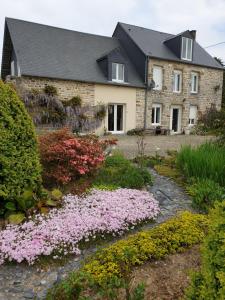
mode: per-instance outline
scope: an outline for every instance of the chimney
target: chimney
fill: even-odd
[[[196,38],[196,30],[191,30],[190,33],[195,41]]]

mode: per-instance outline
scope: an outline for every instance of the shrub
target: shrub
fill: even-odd
[[[187,188],[188,193],[193,197],[193,207],[201,210],[205,212],[207,212],[209,208],[213,206],[216,201],[222,201],[225,197],[225,189],[221,188],[219,184],[211,180],[207,179],[201,179],[189,186]]]
[[[57,95],[57,91],[56,87],[55,87],[51,85],[45,85],[44,90],[45,93],[50,96],[56,96]]]
[[[70,106],[74,108],[78,106],[81,106],[82,104],[82,100],[80,96],[78,95],[73,97],[68,101],[63,102],[63,105],[66,106]]]
[[[78,284],[81,288],[80,292],[80,296],[86,292],[92,290],[99,291],[101,288],[106,290],[114,288],[114,291],[124,285],[126,280],[124,277],[134,266],[142,264],[149,260],[160,259],[171,253],[178,251],[182,251],[187,248],[202,241],[208,224],[206,216],[185,212],[151,230],[141,232],[127,238],[119,241],[106,248],[100,250],[90,258],[82,268],[78,271],[73,272],[62,282],[51,290],[48,294],[47,300],[71,299],[79,294],[74,293]],[[76,299],[83,299],[78,297]]]
[[[107,157],[104,165],[99,171],[94,181],[94,186],[103,185],[110,185],[108,186],[114,185],[118,187],[129,188],[134,188],[138,189],[148,184],[152,184],[152,178],[150,174],[147,169],[134,166],[130,161],[125,158],[120,154],[116,154],[111,156]]]
[[[225,201],[221,202],[222,203],[217,203],[215,209],[211,210],[209,217],[209,233],[205,239],[202,251],[202,267],[199,273],[194,274],[192,282],[186,294],[186,299],[194,300],[195,299],[206,300],[210,300],[225,299],[225,259],[224,261],[225,253]]]
[[[202,133],[212,132],[220,134],[223,129],[224,131],[225,125],[225,111],[224,109],[220,110],[218,110],[213,106],[208,109],[207,109],[205,113],[201,115],[198,121],[197,127],[197,131],[204,132]]]
[[[21,225],[7,226],[5,230],[0,231],[0,264],[6,261],[13,260],[20,263],[24,260],[31,264],[42,255],[49,256],[54,255],[80,254],[79,243],[82,241],[89,241],[89,239],[95,239],[97,235],[103,236],[106,234],[121,235],[132,226],[149,219],[155,219],[159,212],[158,202],[147,192],[135,190],[123,189],[119,189],[115,191],[107,191],[93,190],[87,195],[83,197],[68,195],[64,198],[64,206],[60,209],[53,209],[46,216],[42,215],[36,215],[30,220]],[[59,193],[57,191],[57,198]]]
[[[136,129],[132,129],[128,131],[127,130],[127,135],[131,135],[129,136],[136,135],[143,135],[144,134],[144,130],[143,129],[135,128]]]
[[[49,183],[54,185],[57,184],[66,184],[79,177],[85,174],[87,174],[97,169],[101,164],[104,160],[103,149],[104,142],[97,141],[97,139],[94,143],[92,139],[84,138],[84,139],[75,137],[68,129],[63,129],[41,136],[39,140],[40,148],[41,160],[43,167],[43,178]]]
[[[191,178],[192,177],[202,179],[210,179],[216,182],[225,188],[225,148],[213,143],[206,143],[196,148],[192,148],[188,146],[183,147],[177,154],[177,165],[187,178]]]
[[[41,171],[37,146],[37,142],[32,122],[22,102],[18,97],[16,93],[9,85],[5,84],[0,81],[0,209],[1,213],[20,210],[20,202],[21,198],[27,198],[23,195],[28,191],[32,193],[39,193],[41,186]],[[24,210],[32,204],[25,201],[24,203]]]

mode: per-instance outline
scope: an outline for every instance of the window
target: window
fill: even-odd
[[[193,105],[190,105],[189,118],[189,125],[192,126],[196,124],[197,120],[197,106]]]
[[[181,92],[182,82],[182,72],[177,70],[174,71],[173,87],[173,91],[177,93],[180,93]]]
[[[124,82],[124,65],[122,64],[116,63],[112,63],[112,81]]]
[[[198,73],[194,72],[192,72],[191,75],[191,93],[198,93],[198,77],[199,79]]]
[[[155,87],[154,90],[162,90],[162,67],[154,66],[153,69],[153,79],[155,83]]]
[[[152,107],[152,125],[160,125],[161,123],[161,104],[153,104]]]
[[[182,43],[181,58],[185,60],[190,60],[191,62],[192,58],[192,54],[193,44],[193,40],[189,38],[183,37],[182,38]]]

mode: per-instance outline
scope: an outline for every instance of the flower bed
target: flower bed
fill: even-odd
[[[67,195],[64,199],[64,206],[60,209],[54,209],[47,215],[36,215],[33,220],[28,221],[20,225],[8,225],[6,229],[0,232],[0,265],[7,261],[14,261],[19,262],[26,261],[31,265],[40,255],[53,255],[54,258],[68,253],[79,254],[79,242],[83,240],[87,241],[91,238],[95,238],[96,234],[116,234],[120,235],[130,227],[139,223],[147,219],[153,219],[158,215],[159,211],[158,203],[149,192],[127,189],[119,189],[114,191],[107,191],[93,190],[85,197],[80,197],[71,195]]]

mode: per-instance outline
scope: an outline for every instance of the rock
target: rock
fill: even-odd
[[[56,283],[58,276],[57,272],[53,272],[51,273],[45,278],[48,284],[52,285],[52,284]]]
[[[40,284],[42,285],[46,285],[47,281],[46,283],[46,280],[41,280]]]
[[[27,299],[33,299],[37,296],[36,295],[33,291],[34,290],[27,290],[24,294],[24,298]]]

